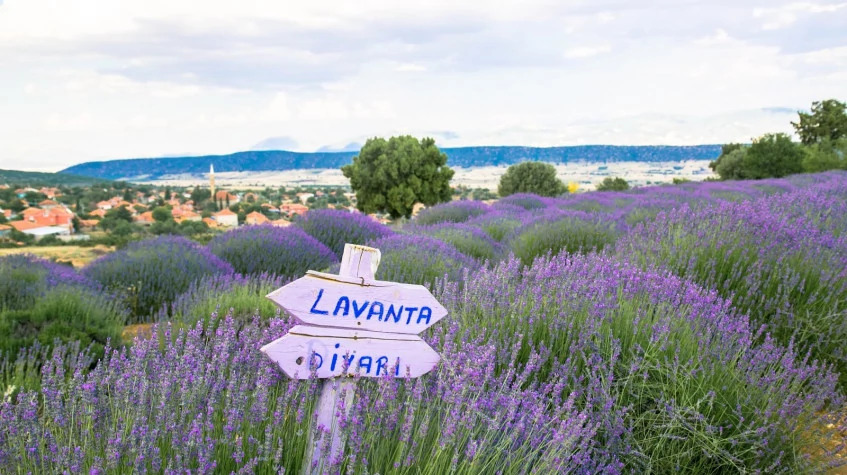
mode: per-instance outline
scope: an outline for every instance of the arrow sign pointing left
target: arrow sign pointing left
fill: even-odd
[[[316,378],[326,378],[344,375],[359,375],[363,377],[377,377],[389,375],[393,377],[417,377],[432,371],[441,358],[429,345],[416,335],[409,335],[297,325],[284,336],[262,347],[261,351],[280,366],[289,377],[297,379],[310,379],[314,370]]]
[[[447,315],[447,311],[424,286],[344,276],[308,271],[305,276],[271,293],[267,297],[303,323],[314,325],[407,334],[418,334]]]

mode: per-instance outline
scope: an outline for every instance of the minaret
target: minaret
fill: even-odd
[[[214,170],[213,165],[210,164],[210,170],[209,175],[210,185],[211,199],[214,203],[215,199],[215,183]]]

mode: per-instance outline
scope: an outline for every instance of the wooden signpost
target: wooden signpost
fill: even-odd
[[[310,437],[304,462],[304,473],[323,473],[326,464],[343,452],[343,441],[340,435],[338,401],[343,398],[345,412],[351,408],[355,389],[352,376],[369,377],[418,377],[432,370],[440,360],[440,355],[416,335],[446,316],[447,311],[424,286],[374,280],[374,276],[380,261],[380,250],[364,246],[345,244],[339,275],[310,271],[303,277],[271,293],[267,297],[302,323],[291,328],[287,334],[261,348],[262,352],[279,365],[285,374],[294,379],[331,378],[323,383],[317,411],[317,424],[325,430],[329,439],[328,452],[324,453],[316,442]]]

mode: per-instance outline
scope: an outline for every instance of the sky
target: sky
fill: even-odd
[[[391,0],[252,1],[116,0],[0,0],[0,168],[54,171],[88,160],[229,153],[250,149],[325,150],[356,148],[370,137],[406,134],[434,137],[439,146],[498,145],[554,146],[588,144],[695,144],[746,141],[767,132],[792,132],[791,121],[815,100],[847,98],[847,1],[713,0],[522,0],[513,2],[442,0],[403,2]]]

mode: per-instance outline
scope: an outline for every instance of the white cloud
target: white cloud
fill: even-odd
[[[587,58],[604,54],[611,51],[611,47],[607,45],[602,45],[598,46],[583,46],[570,48],[566,49],[563,55],[565,58],[574,59]]]
[[[770,1],[765,8],[759,0],[727,2],[652,0],[606,0],[602,2],[527,0],[501,2],[437,0],[423,4],[385,0],[296,2],[209,0],[199,9],[195,3],[166,0],[73,0],[6,0],[0,11],[0,86],[5,94],[0,122],[0,151],[16,166],[59,169],[83,160],[165,155],[173,152],[226,153],[249,148],[269,137],[285,137],[301,151],[364,141],[371,136],[404,133],[426,135],[440,130],[439,141],[447,145],[499,144],[562,145],[577,143],[693,143],[738,140],[790,125],[786,117],[734,111],[757,111],[764,107],[806,108],[814,100],[831,97],[847,99],[847,35],[838,19],[847,13],[844,3]]]

